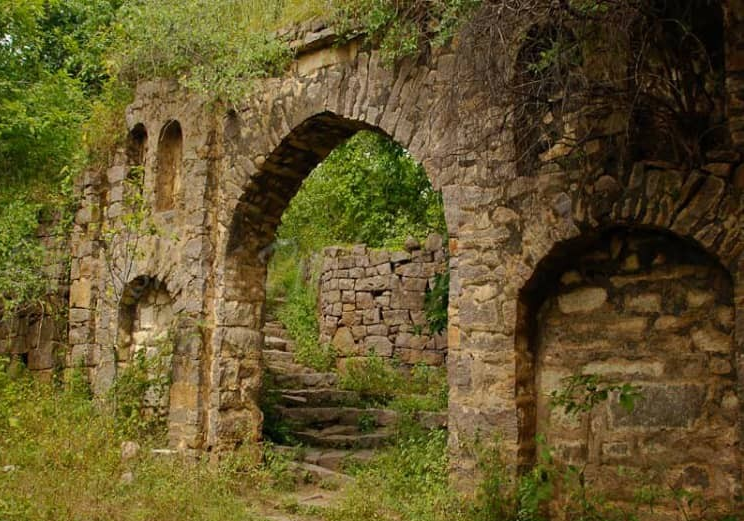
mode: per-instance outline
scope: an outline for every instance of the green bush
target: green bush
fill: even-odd
[[[433,190],[424,170],[403,148],[388,138],[379,134],[362,131],[335,149],[309,176],[284,213],[277,235],[282,240],[295,242],[300,256],[305,257],[330,245],[363,243],[370,247],[401,247],[409,235],[423,240],[431,232],[446,233],[441,194]]]
[[[114,405],[114,416],[117,422],[117,427],[127,436],[139,438],[147,437],[156,442],[163,442],[167,431],[167,418],[158,410],[147,410],[153,405],[146,402],[149,397],[156,400],[161,398],[168,392],[171,381],[171,362],[172,344],[164,344],[164,349],[153,356],[148,357],[144,350],[137,351],[127,367],[118,374],[114,384],[109,391],[108,399]]]
[[[267,285],[267,302],[270,307],[267,313],[274,314],[285,327],[295,343],[294,355],[296,361],[319,371],[328,371],[335,367],[336,353],[332,345],[319,343],[319,331],[317,301],[317,273],[311,269],[310,280],[305,280],[302,267],[306,261],[297,258],[292,244],[286,248],[279,249],[272,258],[269,269]],[[285,299],[282,304],[276,305],[277,298]]]
[[[440,46],[449,42],[454,36],[459,27],[481,4],[481,0],[441,0],[394,2],[383,0],[338,0],[338,9],[337,19],[341,25],[345,22],[351,26],[360,26],[367,34],[368,39],[380,46],[384,60],[389,63],[404,57],[414,55],[427,45]]]
[[[421,364],[415,365],[409,373],[392,365],[376,354],[370,353],[367,357],[360,359],[352,359],[346,365],[340,376],[339,383],[340,388],[358,393],[365,404],[376,406],[386,406],[405,413],[412,413],[418,411],[437,411],[446,409],[447,405],[448,389],[445,369],[431,367]]]
[[[113,48],[113,60],[121,77],[132,84],[143,79],[166,77],[177,79],[187,87],[210,96],[221,96],[225,101],[238,102],[248,93],[254,79],[280,74],[290,62],[292,54],[287,43],[275,37],[272,29],[281,17],[282,4],[276,1],[238,0],[189,1],[165,0],[154,2],[143,0],[131,0],[123,4],[119,14],[118,33]]]

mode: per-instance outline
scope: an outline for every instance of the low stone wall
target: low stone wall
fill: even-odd
[[[435,276],[445,272],[448,261],[441,236],[433,234],[428,237],[423,246],[413,239],[407,240],[405,251],[374,250],[362,245],[346,248],[333,247],[325,249],[320,282],[320,341],[333,343],[341,359],[365,356],[371,352],[388,359],[395,358],[407,365],[422,363],[433,366],[444,365],[447,350],[446,331],[436,334],[430,333],[424,309],[426,289],[433,287]]]

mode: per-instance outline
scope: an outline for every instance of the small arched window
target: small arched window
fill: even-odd
[[[130,168],[140,166],[144,166],[146,158],[148,133],[145,127],[142,123],[137,123],[129,133],[127,141],[127,163]]]
[[[182,158],[183,138],[181,127],[177,121],[171,120],[165,124],[160,134],[157,157],[155,193],[155,207],[157,211],[165,211],[175,208],[175,198],[180,186],[180,182]]]

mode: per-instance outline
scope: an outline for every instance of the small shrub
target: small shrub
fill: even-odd
[[[365,359],[350,360],[340,377],[339,385],[343,389],[357,392],[366,404],[376,406],[386,406],[404,413],[412,413],[418,411],[439,411],[447,408],[448,388],[446,378],[446,369],[430,367],[423,364],[417,364],[408,374],[386,361],[378,355],[370,353]]]
[[[327,521],[359,521],[395,519],[402,521],[464,521],[464,506],[449,485],[446,431],[433,431],[428,433],[411,433],[401,437],[396,445],[382,452],[367,465],[357,469],[355,483],[346,491],[339,505],[330,508],[326,515]]]
[[[171,381],[171,358],[173,350],[173,337],[170,331],[159,343],[156,354],[148,356],[144,349],[135,352],[130,363],[118,376],[109,392],[109,401],[113,404],[115,417],[123,434],[136,437],[147,436],[162,440],[165,436],[167,428],[167,418],[159,406],[168,392]]]
[[[369,433],[374,431],[377,426],[376,418],[372,414],[366,413],[362,413],[359,417],[357,423],[360,433]]]
[[[345,369],[340,376],[339,384],[342,389],[357,392],[363,399],[372,403],[383,405],[391,400],[404,389],[405,381],[401,373],[387,363],[383,358],[371,352],[365,359],[353,359],[348,362]]]

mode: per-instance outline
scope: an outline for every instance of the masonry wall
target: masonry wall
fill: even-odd
[[[362,245],[347,249],[334,247],[325,249],[320,284],[320,341],[332,343],[342,358],[366,356],[370,352],[387,359],[396,359],[407,365],[422,363],[434,366],[442,365],[446,358],[446,331],[433,335],[429,328],[424,307],[426,291],[434,286],[436,275],[445,273],[447,258],[441,236],[432,233],[422,246],[412,239],[408,240],[406,251],[373,250]]]
[[[68,274],[65,249],[70,245],[67,241],[62,241],[51,231],[55,228],[50,224],[42,226],[39,233],[39,239],[46,248],[44,277],[48,285],[47,293],[41,301],[25,307],[14,315],[6,316],[0,315],[0,355],[6,355],[11,359],[11,363],[21,363],[32,372],[48,377],[65,366],[67,336]]]
[[[732,331],[701,315],[666,338],[678,338],[699,329],[733,339],[733,374],[713,372],[713,361],[726,357],[725,351],[700,351],[686,340],[681,345],[709,365],[702,387],[724,389],[744,374],[744,235],[744,153],[744,55],[741,44],[744,10],[740,2],[724,2],[726,49],[726,124],[729,136],[705,152],[704,164],[675,164],[623,148],[626,126],[613,124],[614,119],[580,122],[595,130],[580,161],[561,157],[554,148],[534,170],[518,164],[513,128],[499,126],[512,115],[509,96],[494,100],[478,74],[511,76],[511,57],[497,53],[498,63],[485,60],[483,41],[464,37],[452,48],[435,49],[418,59],[387,67],[378,50],[365,48],[356,40],[332,47],[333,35],[326,30],[303,37],[308,46],[283,77],[260,80],[250,97],[232,110],[207,103],[167,82],[142,83],[126,118],[130,129],[142,124],[154,139],[169,121],[179,120],[183,133],[182,179],[173,210],[156,212],[155,220],[167,233],[144,242],[143,254],[124,284],[143,274],[163,280],[173,300],[174,312],[188,316],[193,330],[180,350],[188,369],[182,372],[184,428],[178,445],[199,450],[228,450],[259,435],[262,416],[257,404],[260,387],[267,256],[282,214],[308,173],[336,146],[361,129],[380,131],[396,141],[424,166],[436,190],[442,189],[448,232],[450,291],[447,349],[450,460],[459,485],[468,488],[479,477],[469,442],[498,439],[508,468],[529,450],[524,441],[539,428],[536,419],[530,423],[519,387],[524,384],[524,345],[545,353],[539,375],[528,371],[530,385],[549,385],[552,370],[562,373],[585,363],[580,356],[555,362],[547,355],[559,353],[557,338],[597,318],[592,312],[562,314],[559,297],[598,283],[576,267],[582,279],[543,296],[544,311],[520,307],[520,295],[542,272],[542,261],[567,242],[590,238],[607,229],[645,229],[672,236],[707,253],[730,276],[735,310]],[[109,284],[98,241],[98,231],[123,213],[122,182],[129,170],[127,161],[118,157],[108,171],[81,178],[80,190],[84,198],[73,235],[70,310],[71,359],[85,359],[96,390],[102,392],[115,378],[111,338],[119,319],[107,300]],[[645,318],[644,335],[658,335],[650,314],[631,309],[632,287],[602,286],[607,293],[606,310],[622,323]],[[687,416],[694,429],[709,433],[707,423],[730,432],[726,391],[711,399],[707,393],[700,410]],[[673,283],[652,280],[658,267],[637,284],[642,293],[661,294],[662,316],[683,317],[688,301],[668,298]],[[636,339],[637,349],[661,357],[664,369],[643,385],[681,386],[686,374],[672,375],[674,357],[665,343],[654,349]],[[691,476],[707,473],[684,440],[695,432],[675,426],[674,443],[687,459],[669,459],[670,467],[692,467]],[[630,360],[629,340],[596,331],[610,346],[596,351],[598,364],[610,355]],[[153,138],[144,150],[145,193],[154,204],[156,144]],[[659,419],[649,414],[647,426],[621,426],[632,440],[665,435]],[[524,343],[525,314],[546,328],[536,344]],[[687,274],[677,279],[685,289],[705,291],[708,280]],[[566,259],[576,262],[599,247],[584,243]],[[345,304],[357,306],[355,280],[353,301],[344,302],[339,284],[340,314],[331,308],[329,315],[341,322]],[[631,441],[628,454],[653,455],[653,446]],[[710,495],[720,494],[718,474],[708,473]],[[356,322],[356,306],[347,328],[358,349],[351,326],[375,326]],[[704,448],[712,452],[725,440],[716,434]],[[332,340],[340,328],[331,324],[324,334]],[[623,272],[622,266],[607,265],[602,273]],[[696,401],[704,392],[693,386]]]
[[[527,345],[533,363],[517,365],[523,379],[519,399],[524,417],[522,444],[533,444],[534,433],[544,436],[558,464],[584,468],[587,486],[604,491],[609,499],[631,503],[640,482],[666,483],[672,488],[704,493],[724,503],[738,492],[740,472],[738,421],[739,402],[733,343],[734,311],[731,279],[724,269],[695,246],[660,232],[618,230],[606,233],[577,250],[569,248],[552,261],[539,285],[531,289],[531,302],[525,302],[528,338],[518,339],[517,346]],[[568,376],[590,373],[604,379],[603,385],[633,384],[641,393],[630,413],[620,406],[614,394],[587,413],[567,414],[564,408],[551,405],[551,394],[566,388]],[[535,410],[529,410],[530,378],[534,383]]]

